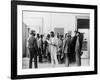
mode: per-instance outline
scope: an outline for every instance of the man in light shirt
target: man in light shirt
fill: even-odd
[[[55,64],[53,63],[58,64],[57,55],[57,42],[53,31],[51,31],[50,34],[51,38],[50,39],[50,44],[49,42],[50,46],[51,52],[50,50],[51,56],[51,64]]]

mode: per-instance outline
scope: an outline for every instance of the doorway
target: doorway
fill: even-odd
[[[83,34],[83,41],[82,48],[83,56],[82,54],[81,58],[88,58],[89,60],[90,56],[90,40],[89,36],[90,38],[89,30],[90,32],[90,27],[89,22],[90,20],[88,16],[86,17],[87,16],[83,17],[84,16],[80,17],[77,17],[76,19],[77,23],[76,21],[77,25],[76,23],[77,28],[77,32],[78,31]]]

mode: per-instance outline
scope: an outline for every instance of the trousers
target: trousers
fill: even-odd
[[[30,68],[32,68],[32,61],[34,58],[34,68],[37,68],[38,67],[37,62],[37,53],[33,48],[29,48],[30,54],[29,67]]]
[[[55,47],[51,47],[51,63],[53,64],[55,64],[53,63],[58,64],[57,55],[57,51]]]

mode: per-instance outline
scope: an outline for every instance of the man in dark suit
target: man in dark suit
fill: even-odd
[[[78,32],[77,33],[77,37],[75,49],[76,57],[76,64],[79,66],[81,66],[81,54],[82,56],[81,51],[82,47],[83,37],[82,33]]]
[[[77,35],[77,31],[74,31],[75,35],[72,37],[70,47],[71,50],[69,56],[69,61],[70,63],[75,62],[76,58],[75,60],[75,49],[77,37],[76,33]]]
[[[29,67],[30,68],[32,68],[32,60],[34,57],[34,67],[37,68],[38,67],[37,64],[37,49],[38,51],[37,41],[35,37],[35,31],[33,30],[31,30],[29,39],[28,40],[28,47],[30,54]]]

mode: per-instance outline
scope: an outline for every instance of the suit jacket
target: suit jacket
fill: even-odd
[[[35,50],[33,51],[38,51],[38,47],[36,38],[34,36],[30,36],[28,40],[28,48],[33,48]]]
[[[71,47],[70,45],[71,51],[72,52],[70,53],[75,54],[75,49],[77,37],[78,36],[74,36],[71,41]]]
[[[84,38],[83,34],[82,32],[79,36],[79,40],[80,46],[80,51],[82,48],[83,38]]]
[[[71,39],[67,38],[69,39],[64,39],[63,43],[64,53],[70,53],[70,51]]]

